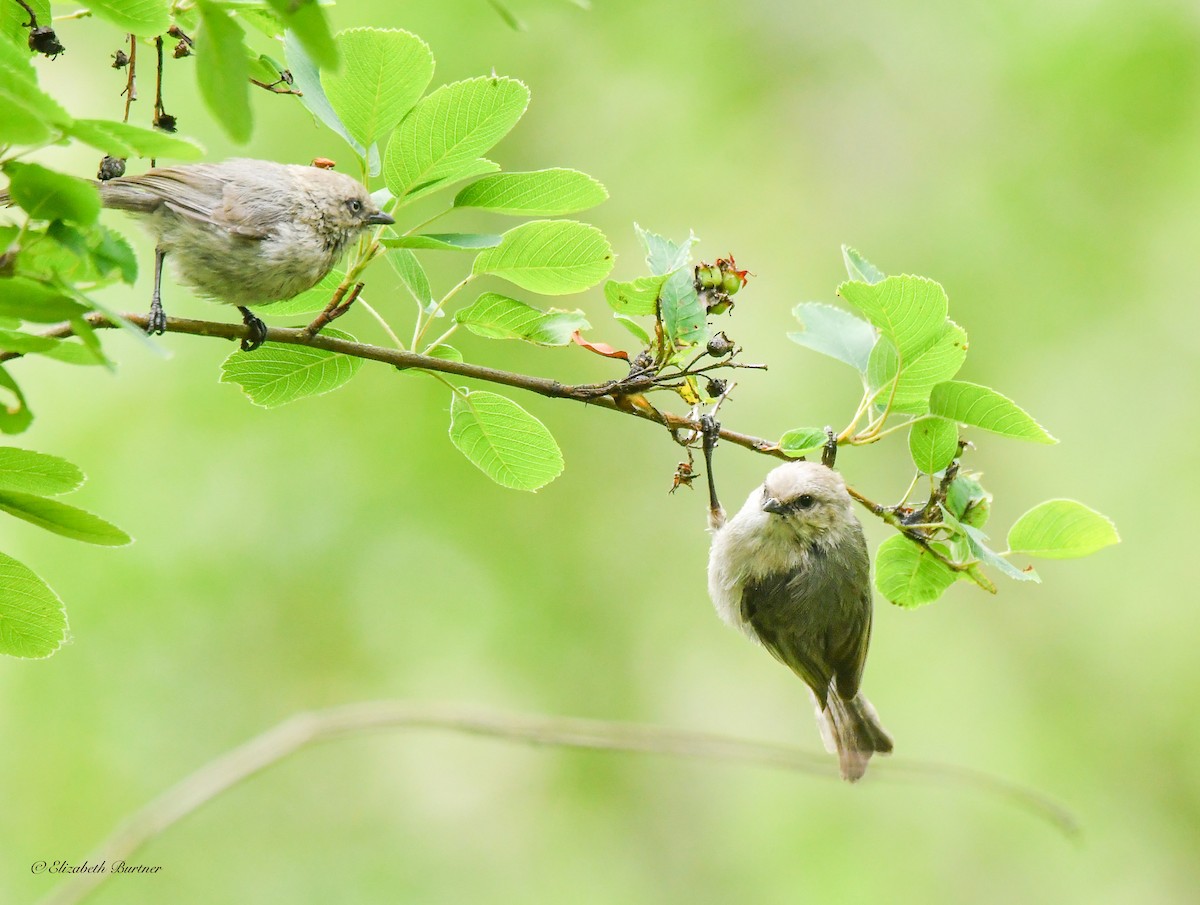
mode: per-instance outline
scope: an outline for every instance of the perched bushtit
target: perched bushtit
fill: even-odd
[[[729,520],[717,501],[711,475],[711,440],[706,437],[711,503],[709,520],[713,533],[708,571],[709,592],[721,618],[759,643],[807,683],[815,700],[818,723],[827,749],[838,754],[842,778],[852,782],[862,777],[872,754],[892,752],[892,741],[860,688],[872,621],[870,561],[863,533],[841,475],[822,464],[801,460],[774,468],[737,513]]]
[[[288,299],[312,287],[330,271],[349,245],[366,228],[395,221],[375,205],[365,187],[351,177],[322,168],[249,159],[234,159],[223,162],[154,168],[140,175],[119,177],[97,184],[104,206],[142,215],[156,242],[155,281],[147,331],[161,334],[167,325],[159,294],[163,259],[170,254],[181,281],[208,299],[237,305],[254,334],[242,348],[256,348],[265,336],[265,326],[247,307]]]

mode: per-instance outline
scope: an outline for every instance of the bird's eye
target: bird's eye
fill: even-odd
[[[803,494],[798,498],[797,502],[800,508],[805,509],[811,508],[816,502],[814,497],[809,494]]]
[[[351,199],[347,201],[347,205],[350,211],[356,214],[361,212],[363,206],[360,200],[356,199]]]

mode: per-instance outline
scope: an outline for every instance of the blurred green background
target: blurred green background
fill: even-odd
[[[860,783],[650,757],[559,752],[431,733],[384,733],[311,749],[216,800],[131,859],[164,867],[156,877],[112,877],[95,903],[281,902],[1194,902],[1200,885],[1200,671],[1189,512],[1196,493],[1197,304],[1190,280],[1200,236],[1200,16],[1193,4],[1096,2],[599,3],[589,13],[562,1],[512,0],[530,30],[511,32],[483,0],[344,0],[330,11],[334,24],[409,27],[433,45],[439,83],[492,71],[523,78],[534,92],[530,113],[493,155],[508,170],[572,165],[604,181],[613,199],[588,215],[618,247],[617,277],[641,274],[632,221],[678,238],[694,228],[708,260],[731,250],[756,274],[727,328],[770,373],[746,375],[724,415],[727,425],[770,438],[799,425],[843,424],[858,397],[854,372],[788,342],[793,303],[833,298],[847,241],[887,272],[914,272],[942,281],[972,346],[963,376],[1010,393],[1063,441],[1053,449],[981,435],[968,464],[986,473],[997,539],[1024,509],[1051,496],[1077,497],[1114,517],[1125,542],[1086,561],[1038,563],[1044,585],[1006,584],[994,599],[965,583],[917,612],[879,603],[865,687],[896,740],[896,757],[969,766],[1038,787],[1075,808],[1085,828],[1077,846],[1006,802],[934,784]],[[679,453],[652,425],[572,404],[516,396],[556,433],[568,461],[565,475],[535,496],[500,490],[453,450],[446,436],[449,397],[433,380],[369,366],[339,393],[264,412],[217,379],[225,345],[168,335],[169,362],[114,334],[117,376],[33,360],[15,365],[39,418],[17,444],[66,456],[92,476],[78,500],[138,537],[129,549],[89,548],[4,519],[2,548],[45,575],[67,603],[74,641],[46,662],[0,661],[1,902],[32,902],[56,881],[28,870],[36,859],[81,861],[118,820],[208,760],[296,711],[370,699],[459,702],[507,711],[617,718],[819,747],[804,687],[718,621],[706,596],[703,493],[665,494]],[[292,99],[255,93],[256,134],[248,148],[230,146],[198,105],[189,62],[169,61],[166,108],[218,158],[238,153],[297,162],[350,155]],[[118,116],[123,75],[105,67],[120,37],[96,22],[61,27],[68,54],[39,69],[75,115]],[[569,380],[604,379],[620,368],[576,349],[538,350],[469,337],[458,343],[472,360]],[[875,499],[897,498],[910,478],[903,439],[842,455],[847,479]],[[726,446],[718,475],[732,503],[760,480],[768,461]],[[370,276],[369,300],[404,324],[412,307],[385,266]],[[149,299],[150,246],[139,232],[143,279],[107,302],[141,312]],[[610,343],[626,339],[595,290],[578,300]],[[171,313],[231,319],[171,286]],[[95,155],[61,149],[43,159],[88,175]],[[442,256],[432,268],[443,291],[461,274],[462,259]],[[462,217],[447,228],[506,228],[513,220]],[[360,311],[345,326],[370,340],[379,332]],[[148,122],[153,90],[143,80],[135,117]]]

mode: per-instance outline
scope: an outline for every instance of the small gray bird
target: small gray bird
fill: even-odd
[[[705,450],[709,463],[711,549],[708,571],[709,592],[721,618],[756,641],[807,683],[815,700],[818,723],[827,749],[838,754],[842,778],[854,782],[863,776],[872,754],[892,752],[892,741],[860,687],[869,644],[872,616],[870,561],[863,533],[841,475],[819,462],[796,461],[774,468],[741,508],[730,520],[717,501],[711,474],[711,442],[706,432]]]
[[[365,187],[349,176],[321,168],[250,159],[232,159],[224,162],[153,168],[139,175],[116,178],[97,184],[104,206],[145,216],[144,222],[156,240],[155,279],[147,332],[163,333],[167,324],[160,293],[162,262],[170,254],[180,280],[208,299],[236,305],[253,332],[243,349],[257,348],[266,336],[266,327],[247,307],[288,299],[314,286],[332,269],[352,241],[371,226],[395,222],[375,205]]]

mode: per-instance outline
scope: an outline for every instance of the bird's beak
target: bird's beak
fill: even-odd
[[[382,211],[376,211],[368,216],[365,221],[369,224],[378,225],[390,225],[395,223],[394,217]]]
[[[779,514],[784,511],[784,507],[779,501],[774,498],[768,498],[763,501],[761,508],[764,511],[775,514]]]

